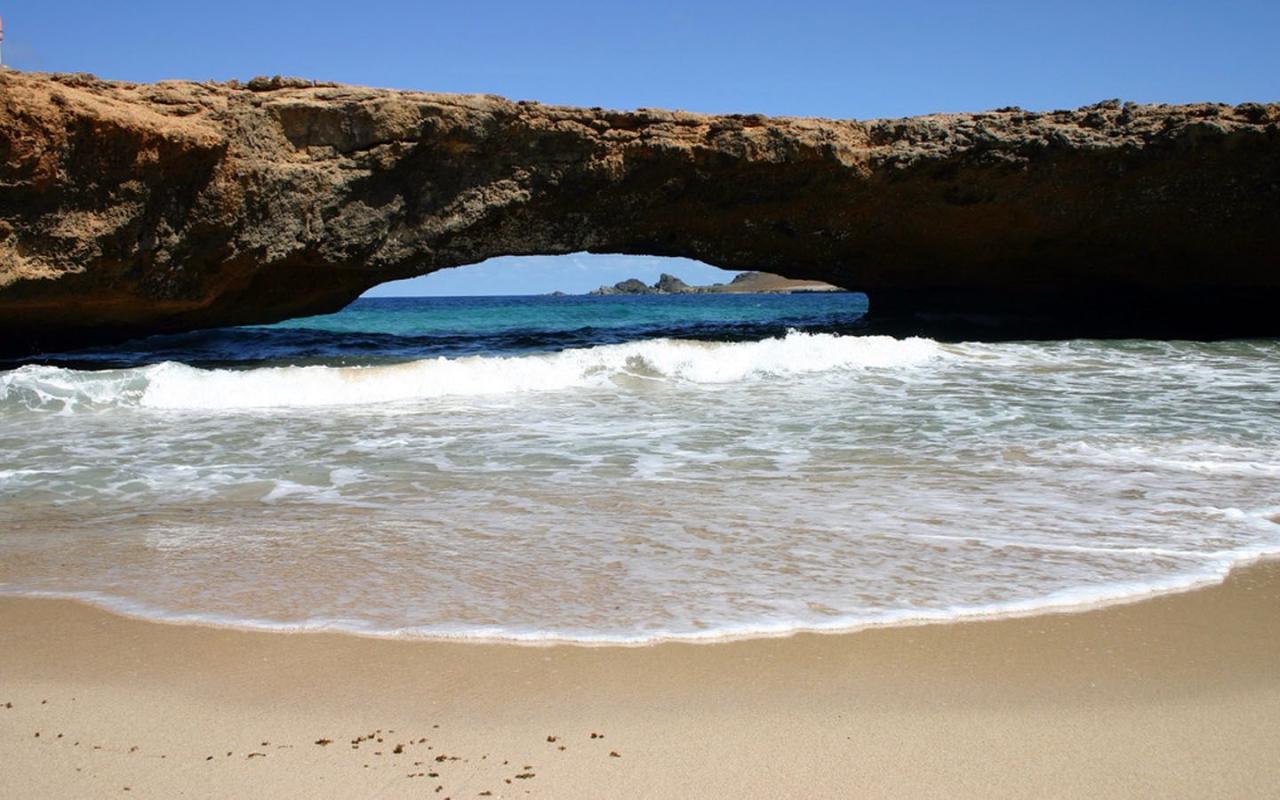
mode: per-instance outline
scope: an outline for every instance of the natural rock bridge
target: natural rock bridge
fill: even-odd
[[[269,321],[338,309],[375,284],[503,255],[596,252],[685,256],[726,268],[757,269],[865,290],[881,326],[956,335],[1277,335],[1280,322],[1280,105],[1145,106],[1108,102],[1073,111],[1029,112],[1016,109],[869,122],[555,107],[494,97],[412,93],[273,79],[240,85],[176,82],[136,85],[80,76],[0,73],[0,350],[25,353],[158,332]]]

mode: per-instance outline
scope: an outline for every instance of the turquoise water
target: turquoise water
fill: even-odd
[[[790,329],[839,333],[856,332],[869,305],[864,294],[839,292],[784,295],[564,296],[361,298],[340,313],[296,319],[269,326],[250,326],[146,338],[118,346],[43,358],[43,362],[92,366],[132,366],[169,360],[194,365],[342,364],[386,363],[430,356],[492,355],[546,351],[658,338],[742,341],[782,335]]]
[[[853,322],[867,310],[867,297],[860,293],[814,293],[788,295],[776,294],[636,296],[546,296],[361,299],[339,314],[291,320],[271,327],[278,330],[316,330],[338,333],[364,332],[409,336],[480,336],[519,332],[545,332],[606,331],[615,338],[663,333],[725,330],[749,330],[757,326],[774,331],[779,327],[839,326]]]

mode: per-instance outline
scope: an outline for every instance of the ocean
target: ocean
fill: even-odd
[[[376,635],[597,643],[707,640],[1024,612],[1123,600],[1220,580],[1233,564],[1280,551],[1280,342],[1269,340],[1204,343],[1176,341],[945,342],[871,335],[860,325],[868,300],[860,294],[362,299],[339,313],[278,324],[166,336],[15,364],[0,372],[0,594],[73,597],[146,618],[290,630],[337,630]]]

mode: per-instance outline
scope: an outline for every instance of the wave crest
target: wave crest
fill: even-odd
[[[200,410],[313,407],[372,404],[443,397],[550,391],[614,384],[629,378],[701,384],[725,384],[756,378],[856,369],[906,367],[925,363],[943,356],[940,346],[930,339],[814,334],[791,331],[784,337],[752,342],[721,343],[664,339],[568,350],[548,354],[424,359],[397,365],[358,367],[306,366],[264,367],[244,370],[202,369],[171,361],[128,370],[82,371],[46,366],[26,366],[0,375],[0,405],[47,411],[66,411],[121,406]]]

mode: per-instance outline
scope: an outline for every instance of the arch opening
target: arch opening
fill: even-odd
[[[690,258],[578,252],[564,255],[500,256],[474,264],[442,269],[421,276],[382,283],[366,291],[361,297],[470,296],[566,295],[582,295],[629,280],[638,280],[648,286],[658,283],[664,274],[673,276],[692,288],[729,283],[743,271],[726,270]]]
[[[230,327],[154,336],[88,350],[46,356],[44,363],[89,368],[127,368],[168,361],[199,367],[254,367],[284,365],[377,365],[442,357],[513,356],[659,339],[719,341],[751,341],[785,336],[789,333],[862,333],[868,304],[866,296],[814,281],[798,281],[767,273],[725,270],[688,258],[591,254],[583,252],[560,256],[506,256],[379,285],[332,313],[292,318],[271,324]]]

